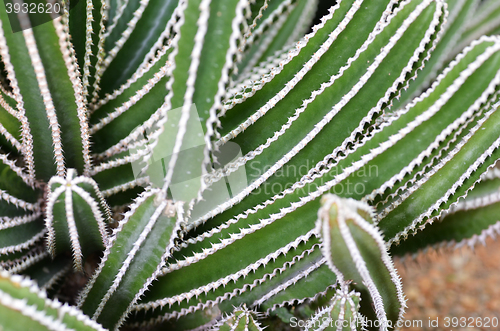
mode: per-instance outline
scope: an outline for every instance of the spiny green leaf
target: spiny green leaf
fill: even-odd
[[[497,35],[500,27],[500,6],[498,2],[494,0],[482,0],[473,17],[466,26],[466,29],[463,33],[456,49],[459,50],[463,48],[475,39],[477,39],[485,35]],[[456,55],[452,53],[451,55]]]
[[[297,299],[304,300],[316,296],[318,292],[323,292],[330,283],[335,281],[335,275],[326,268],[326,274],[313,272],[322,267],[321,255],[316,240],[312,239],[303,243],[304,237],[297,240],[286,247],[270,254],[259,260],[253,260],[251,264],[243,266],[241,270],[232,267],[228,273],[224,273],[220,265],[214,265],[214,261],[220,261],[220,258],[229,259],[230,255],[222,256],[219,251],[214,258],[200,254],[194,255],[197,260],[190,259],[186,261],[188,265],[180,269],[175,265],[171,265],[165,268],[159,278],[154,284],[151,290],[136,308],[138,313],[136,317],[144,316],[145,321],[166,320],[176,317],[182,320],[189,319],[192,312],[210,310],[216,305],[223,312],[230,313],[234,306],[245,304],[249,306],[259,306],[265,302],[287,291],[291,295],[297,295]],[[221,270],[219,279],[207,278],[216,269]],[[305,281],[304,287],[297,292],[293,291],[301,281]],[[321,280],[328,280],[327,285],[322,281],[316,282],[312,279],[320,275]],[[135,318],[137,325],[144,325],[139,322],[142,318]],[[176,284],[174,287],[168,284]],[[288,299],[282,299],[279,303]]]
[[[47,248],[53,257],[61,252],[73,251],[74,266],[76,270],[83,271],[83,258],[94,252],[103,249],[108,243],[108,236],[106,226],[110,219],[110,212],[96,184],[92,179],[83,176],[77,177],[75,169],[68,169],[67,178],[53,177],[48,184],[48,196],[46,208],[46,226],[49,231],[47,242]]]
[[[380,230],[373,224],[374,210],[366,204],[350,199],[341,199],[334,195],[325,195],[322,199],[322,206],[318,213],[318,218],[316,230],[321,233],[323,244],[322,250],[328,265],[336,274],[342,285],[346,286],[344,282],[353,280],[356,287],[366,289],[369,293],[381,330],[395,325],[402,320],[405,304],[401,281],[395,269]]]
[[[151,128],[158,118],[164,115],[166,109],[162,109],[167,91],[165,85],[169,78],[165,76],[170,65],[166,62],[171,50],[165,46],[151,62],[146,65],[115,93],[103,99],[101,103],[98,103],[90,119],[92,125],[90,131],[96,144],[93,152],[101,154],[98,159],[107,158],[128,149],[128,144],[132,144],[135,140],[129,137],[134,130],[143,133],[146,128]]]
[[[90,1],[92,0],[63,0],[64,9],[69,13],[69,31],[82,78],[83,97],[88,101],[92,100],[98,92],[98,89],[104,53],[104,41],[103,37],[104,31],[104,22],[106,19],[107,6],[105,0]]]
[[[244,45],[247,49],[244,53],[243,58],[238,65],[238,77],[247,72],[276,52],[298,41],[299,37],[303,36],[310,26],[314,10],[317,6],[317,1],[299,1],[289,0],[287,1],[271,1],[251,33],[245,33],[249,36]]]
[[[246,306],[235,308],[232,314],[226,317],[211,328],[211,331],[262,331],[265,329],[255,320],[258,318],[258,314],[255,312],[247,309]]]
[[[2,8],[1,15],[3,33],[0,47],[10,83],[13,87],[13,96],[17,103],[18,116],[22,130],[23,152],[30,177],[48,181],[55,173],[63,175],[67,166],[75,167],[81,172],[88,172],[90,165],[89,146],[85,109],[83,98],[78,92],[81,88],[81,83],[77,76],[76,69],[69,46],[69,37],[66,25],[59,19],[14,34],[7,28],[9,23],[6,12]],[[21,21],[28,27],[30,23],[26,14],[19,13],[25,16]],[[61,150],[64,144],[65,151]]]
[[[33,282],[20,276],[11,276],[7,272],[2,270],[0,273],[0,327],[4,330],[82,330],[104,330],[101,326],[80,311],[69,305],[47,299],[45,292],[40,290]]]
[[[420,231],[415,236],[411,236],[399,244],[391,247],[391,252],[396,255],[414,254],[428,247],[438,247],[446,245],[453,245],[457,247],[467,245],[472,247],[478,243],[485,244],[485,239],[489,236],[495,238],[499,232],[500,220],[500,194],[499,190],[500,184],[500,180],[497,168],[493,168],[490,172],[494,175],[488,178],[484,176],[480,182],[470,191],[465,199],[461,199],[457,204],[451,206],[451,210],[445,213],[439,218],[430,220],[420,226]]]
[[[342,288],[338,289],[328,306],[322,308],[310,319],[306,323],[306,331],[312,330],[345,331],[355,331],[361,328],[363,322],[363,318],[359,313],[359,308],[360,294],[353,291],[349,292],[346,285]]]
[[[107,32],[106,46],[108,55],[104,62],[105,70],[103,74],[101,84],[102,88],[100,93],[102,97],[106,93],[110,93],[131,78],[138,68],[143,65],[146,60],[154,55],[151,51],[160,46],[164,43],[164,39],[171,38],[170,30],[176,16],[174,11],[180,1],[174,0],[156,1],[152,0],[146,1],[128,1],[120,16],[115,18],[116,22],[112,22],[114,27],[111,32]],[[135,10],[133,18],[128,15],[133,9]],[[126,21],[127,16],[131,18],[131,20]],[[124,22],[128,22],[127,26],[123,26]]]
[[[140,196],[115,231],[110,244],[106,248],[103,258],[96,272],[80,296],[79,305],[84,312],[108,328],[118,329],[130,313],[132,305],[136,303],[156,277],[170,253],[179,234],[182,217],[182,206],[174,205],[165,199],[164,193],[158,190],[146,192]]]
[[[473,18],[479,2],[478,0],[448,0],[447,3],[450,14],[446,23],[443,28],[443,34],[432,53],[432,55],[425,65],[417,74],[415,80],[411,81],[408,88],[402,92],[398,100],[394,100],[393,109],[396,109],[404,105],[419,93],[423,93],[423,89],[427,88],[431,80],[436,78],[438,71],[442,69],[444,62],[448,60],[447,57],[449,52],[456,44],[459,40],[468,22]]]
[[[26,221],[17,222],[18,218],[14,218],[13,221],[1,224],[0,239],[0,254],[19,252],[25,249],[30,248],[39,242],[45,237],[46,233],[42,219],[35,217],[28,217]]]

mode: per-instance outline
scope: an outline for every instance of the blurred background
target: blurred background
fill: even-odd
[[[421,253],[414,258],[396,259],[395,264],[403,280],[403,288],[408,300],[408,307],[405,317],[408,323],[412,322],[413,327],[406,327],[401,330],[445,330],[462,331],[485,330],[500,330],[500,239],[487,238],[485,246],[479,244],[472,249],[468,246],[457,249],[451,248],[442,248]],[[445,327],[445,317],[454,318],[466,317],[471,322],[471,327]],[[499,324],[496,328],[490,322],[490,327],[479,327],[479,321],[485,321],[489,318],[498,318]],[[434,320],[439,319],[439,328],[428,326],[429,319]],[[421,327],[412,321],[422,321]]]

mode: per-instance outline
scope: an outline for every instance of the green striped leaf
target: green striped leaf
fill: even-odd
[[[212,331],[261,331],[265,329],[255,320],[258,318],[258,314],[256,312],[248,310],[245,306],[239,308],[235,308],[232,314],[226,317],[211,328]]]
[[[82,173],[89,171],[90,165],[89,146],[86,117],[86,108],[83,97],[79,92],[82,87],[74,61],[74,54],[70,46],[68,28],[64,16],[31,29],[28,14],[18,14],[26,29],[19,33],[12,33],[8,27],[10,22],[3,7],[0,13],[2,28],[0,39],[0,50],[10,83],[13,89],[13,97],[16,103],[17,115],[21,125],[22,149],[30,178],[47,181],[55,174],[64,175],[67,167],[73,167]],[[61,146],[65,146],[64,152]]]
[[[317,6],[317,1],[297,1],[289,0],[287,1],[270,1],[267,7],[263,10],[262,15],[258,15],[250,26],[252,30],[246,33],[247,38],[244,45],[246,49],[242,59],[238,64],[238,80],[256,66],[284,48],[291,45],[296,42],[307,32],[310,27],[314,12]]]
[[[406,304],[402,290],[402,284],[400,278],[395,269],[380,231],[373,223],[374,210],[365,204],[351,199],[341,199],[334,195],[325,195],[322,199],[322,206],[318,213],[318,221],[315,229],[321,233],[323,244],[322,251],[331,270],[335,272],[341,283],[347,281],[354,281],[355,286],[369,293],[381,330],[385,330],[398,324],[402,319]]]
[[[67,178],[53,177],[48,184],[48,196],[46,208],[46,217],[45,221],[48,232],[47,244],[48,250],[53,257],[62,252],[73,251],[74,268],[82,272],[84,258],[93,252],[101,250],[108,244],[107,224],[110,220],[110,212],[102,196],[96,183],[90,178],[82,176],[77,177],[75,169],[68,169]]]
[[[39,289],[35,283],[27,279],[20,276],[12,276],[3,269],[0,273],[0,327],[4,330],[85,330],[104,330],[99,324],[93,321],[87,316],[80,311],[66,304],[48,299],[45,292]]]
[[[78,64],[82,80],[82,96],[88,101],[93,100],[99,91],[100,77],[103,64],[104,50],[104,23],[107,13],[107,7],[104,0],[93,1],[91,0],[63,0],[63,5],[68,16],[69,33],[71,36],[71,41]]]
[[[391,247],[392,254],[397,255],[401,255],[414,254],[429,247],[435,247],[450,246],[459,247],[466,246],[473,247],[480,242],[484,245],[487,237],[496,237],[500,230],[500,219],[499,215],[500,201],[500,181],[498,168],[492,168],[489,172],[482,176],[481,181],[470,191],[465,199],[461,199],[437,219],[430,219],[421,225],[419,231],[418,236],[411,236],[407,239],[396,246]]]
[[[437,75],[442,68],[444,63],[448,61],[449,51],[454,48],[459,41],[468,23],[474,16],[479,3],[477,0],[448,0],[447,3],[450,14],[443,28],[443,34],[425,65],[418,73],[414,81],[410,82],[408,89],[404,90],[398,100],[394,100],[393,109],[397,109],[411,101],[411,99],[424,91],[428,87],[430,83]],[[459,50],[467,45],[463,45]]]
[[[131,0],[118,9],[117,16],[111,21],[105,34],[106,40],[106,56],[100,69],[102,77],[100,94],[102,98],[106,93],[111,93],[117,89],[136,73],[137,68],[142,66],[154,56],[154,51],[164,44],[164,39],[171,38],[171,28],[176,18],[175,9],[180,1],[175,0],[157,1],[141,1]]]
[[[474,14],[473,18],[469,21],[458,45],[457,50],[458,51],[463,48],[475,39],[477,39],[484,35],[497,35],[500,29],[500,22],[498,19],[500,16],[500,7],[497,1],[491,0],[485,0],[487,1],[482,1]]]
[[[346,285],[343,289],[338,289],[328,306],[320,309],[312,318],[307,321],[305,330],[331,330],[354,331],[358,330],[363,324],[363,318],[359,313],[359,308],[360,294],[354,291],[348,292]]]
[[[165,194],[158,190],[150,190],[141,195],[135,202],[115,230],[111,241],[107,246],[98,269],[81,294],[78,305],[87,314],[107,328],[118,329],[126,319],[132,307],[148,288],[160,271],[175,244],[178,238],[182,221],[182,206],[173,204],[165,198]]]

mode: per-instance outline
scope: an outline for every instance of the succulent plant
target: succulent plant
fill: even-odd
[[[291,323],[291,306],[308,307],[310,320],[298,325],[310,330],[394,329],[403,321],[406,304],[400,279],[391,259],[443,244],[472,245],[499,232],[500,171],[494,165],[500,157],[500,36],[500,3],[495,0],[336,0],[315,22],[318,0],[86,0],[38,1],[4,0],[0,10],[0,277],[0,329],[92,330],[129,328],[240,330],[261,330],[276,315]]]

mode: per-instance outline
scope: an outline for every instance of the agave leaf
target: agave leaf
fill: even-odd
[[[136,197],[143,191],[145,186],[149,185],[149,182],[145,181],[144,182],[134,179],[131,171],[129,166],[125,166],[117,168],[112,172],[107,172],[107,175],[117,177],[117,174],[123,175],[116,185],[108,189],[103,191],[102,193],[110,207],[114,207],[118,208],[127,205]],[[100,183],[106,183],[105,185],[111,182],[103,179]],[[130,181],[126,181],[128,175],[130,175]],[[104,175],[103,178],[107,178]]]
[[[0,217],[5,216],[20,216],[19,213],[14,212],[14,210],[21,211],[35,211],[39,209],[37,202],[37,196],[40,190],[32,188],[32,183],[30,178],[12,157],[12,160],[8,155],[1,153],[0,158]]]
[[[318,248],[314,241],[300,244],[303,239],[290,244],[291,247],[285,256],[284,249],[273,253],[240,270],[202,286],[193,289],[189,281],[194,280],[190,275],[185,273],[184,268],[177,271],[175,267],[171,268],[165,268],[159,278],[161,284],[155,283],[152,289],[135,309],[137,313],[133,325],[142,326],[155,322],[177,318],[182,322],[192,319],[190,315],[199,311],[206,312],[215,309],[227,313],[231,312],[234,306],[239,306],[243,304],[254,307],[263,306],[273,306],[275,298],[280,303],[286,300],[297,300],[301,302],[307,299],[313,299],[317,294],[325,291],[335,279],[335,275],[327,268],[323,268],[324,261]],[[190,327],[198,326],[203,323],[203,319],[194,320]],[[168,282],[177,286],[166,286]],[[277,297],[284,293],[287,297]],[[298,246],[294,250],[293,245]],[[193,268],[199,267],[194,264]]]
[[[479,38],[484,35],[496,35],[500,30],[500,23],[499,19],[500,15],[500,6],[497,1],[491,0],[481,1],[481,2],[474,15],[474,16],[467,25],[466,31],[462,35],[459,43],[457,47],[458,50],[462,49],[472,41]]]
[[[21,251],[3,255],[1,258],[0,267],[4,270],[8,271],[12,274],[19,274],[23,272],[27,269],[34,266],[41,261],[43,261],[51,256],[43,249],[43,245],[37,245]]]
[[[115,19],[106,34],[106,43],[107,55],[104,61],[102,70],[102,88],[100,92],[101,98],[106,93],[110,93],[124,84],[131,78],[138,68],[154,56],[154,50],[164,43],[164,39],[171,38],[171,28],[176,18],[174,11],[178,4],[178,0],[157,1],[141,0],[143,1],[130,0],[120,8],[120,16],[116,16]]]
[[[71,269],[70,259],[65,256],[58,256],[54,260],[45,249],[44,243],[40,243],[32,247],[21,251],[3,255],[0,259],[0,268],[7,271],[11,274],[24,274],[37,283],[38,286],[44,290],[50,290],[52,293],[57,291],[59,285],[63,283],[61,280]]]
[[[244,33],[245,42],[240,49],[242,53],[240,56],[241,58],[237,63],[238,70],[234,75],[241,76],[245,72],[252,69],[253,65],[249,65],[249,61],[255,64],[258,63],[248,55],[255,52],[257,48],[255,46],[259,43],[261,38],[273,33],[269,31],[269,27],[274,25],[277,20],[280,16],[284,16],[286,18],[296,5],[296,1],[278,1],[260,0],[250,4],[250,9],[251,17],[247,18],[248,30]]]
[[[334,273],[329,269],[325,262],[324,258],[316,259],[315,263],[308,269],[311,273],[306,275],[306,277],[297,278],[291,278],[291,280],[286,282],[282,285],[277,287],[265,297],[261,300],[257,302],[268,314],[280,307],[288,306],[308,302],[314,302],[320,297],[325,295],[337,285]],[[325,284],[329,285],[325,288]]]
[[[247,309],[246,306],[235,308],[232,314],[226,317],[211,328],[211,331],[261,331],[265,329],[255,320],[258,318],[258,314],[255,312]]]
[[[276,52],[281,50],[283,47],[288,46],[297,41],[307,32],[311,23],[314,14],[314,10],[317,6],[317,1],[305,1],[271,1],[265,10],[262,15],[258,16],[259,20],[254,22],[250,27],[252,30],[246,33],[245,49],[242,60],[238,63],[239,77],[244,74]]]
[[[213,135],[213,126],[218,124],[217,113],[222,106],[221,102],[230,79],[231,72],[234,68],[238,44],[242,42],[242,32],[245,28],[248,3],[244,1],[199,1],[181,3],[176,12],[179,18],[172,27],[176,35],[172,40],[172,51],[168,57],[170,65],[168,70],[169,80],[167,84],[168,93],[163,108],[166,122],[161,133],[153,144],[160,146],[152,154],[162,153],[158,156],[164,175],[161,186],[172,191],[175,179],[189,177],[190,173],[204,173],[211,162],[209,152],[211,148],[210,139]],[[204,182],[200,177],[184,184],[191,187],[179,198],[172,192],[175,201],[190,201],[197,197],[197,192],[203,188]],[[185,157],[180,153],[194,151],[193,155]],[[205,56],[200,56],[203,51]]]
[[[43,256],[44,254],[42,253],[43,249],[42,245],[38,245],[33,247],[16,252],[8,253],[0,256],[0,267],[5,270],[9,271],[14,266],[22,264],[23,260],[27,260],[31,256],[38,256],[41,252]],[[11,273],[16,273],[15,271]]]
[[[321,308],[311,319],[306,322],[306,331],[313,330],[332,330],[353,331],[358,330],[358,327],[362,325],[362,317],[359,313],[359,308],[360,294],[353,291],[349,292],[347,286],[343,286],[343,288],[338,289],[328,306]]]
[[[448,0],[447,3],[450,14],[446,22],[443,27],[444,32],[432,53],[432,55],[421,70],[417,74],[416,78],[409,84],[408,88],[403,91],[398,99],[393,101],[392,109],[397,109],[409,102],[414,97],[427,88],[431,80],[435,79],[437,74],[442,68],[445,61],[449,60],[448,57],[451,49],[453,49],[459,41],[468,23],[474,16],[479,3],[479,0]]]
[[[53,257],[61,252],[73,251],[74,266],[76,270],[83,271],[83,263],[84,257],[93,252],[103,249],[108,243],[108,237],[106,225],[110,220],[110,212],[96,184],[92,179],[82,176],[77,177],[75,169],[68,169],[67,178],[53,177],[48,184],[48,195],[46,209],[46,217],[45,221],[48,231],[47,246],[48,250]]]
[[[5,152],[13,152],[18,155],[22,150],[20,138],[21,138],[20,131],[20,122],[17,117],[17,112],[5,99],[9,97],[0,96],[0,141],[2,148]]]
[[[478,180],[480,175],[487,170],[489,166],[495,162],[500,152],[498,149],[500,133],[493,130],[498,120],[498,112],[494,112],[500,104],[498,104],[485,114],[484,121],[478,123],[460,143],[460,151],[456,148],[450,153],[452,157],[446,158],[432,169],[427,175],[416,184],[416,188],[410,191],[411,199],[407,199],[390,211],[386,217],[379,224],[388,237],[393,237],[396,242],[400,236],[404,236],[425,219],[432,217],[441,209],[445,209],[460,197],[465,195],[470,187]],[[400,233],[397,229],[403,228],[401,223],[396,226],[401,217],[414,220],[405,227]],[[403,217],[401,210],[405,208],[413,207],[419,205],[417,210],[406,209]]]
[[[9,26],[7,14],[2,10],[0,18],[2,19],[2,35],[0,41],[3,61],[6,65],[9,80],[14,87],[13,89],[16,99],[20,119],[23,124],[23,128],[22,132],[26,159],[27,159],[30,174],[33,178],[35,174],[33,158],[40,159],[41,166],[39,171],[45,171],[41,178],[47,178],[55,172],[55,167],[49,158],[42,159],[41,155],[53,155],[50,131],[45,128],[50,127],[45,111],[45,108],[36,77],[32,67],[24,66],[23,64],[32,62],[26,45],[24,36],[21,34],[14,34],[6,32]],[[35,117],[30,120],[30,126],[26,117]],[[35,148],[35,152],[40,154],[33,156],[33,147]],[[32,33],[28,32],[32,41],[33,37]],[[38,138],[33,143],[33,135]],[[25,145],[35,143],[33,146]],[[16,79],[19,75],[19,81]],[[29,113],[33,110],[33,114]],[[28,91],[33,93],[26,93]]]
[[[100,69],[103,63],[104,49],[104,23],[107,13],[107,6],[105,0],[100,0],[96,1],[88,0],[77,1],[73,0],[64,0],[63,4],[68,15],[69,29],[71,40],[78,63],[82,79],[82,95],[89,102],[94,94],[98,93],[100,77]]]
[[[76,330],[104,330],[101,326],[77,309],[66,304],[61,304],[60,302],[47,299],[46,293],[38,288],[34,282],[20,276],[12,276],[7,272],[3,270],[0,273],[0,326],[6,330],[67,330],[71,329]]]
[[[105,36],[105,52],[108,53],[115,47],[117,41],[123,36],[123,32],[127,29],[128,25],[127,23],[131,21],[134,17],[134,13],[141,7],[141,0],[126,0],[124,1],[115,1],[115,6],[111,6],[110,13]],[[149,3],[143,1],[142,5],[143,7]],[[111,10],[113,11],[111,14]]]
[[[98,269],[81,294],[78,305],[85,313],[101,323],[108,328],[118,329],[127,317],[131,310],[131,306],[140,298],[160,271],[170,253],[179,234],[182,218],[182,206],[170,204],[159,190],[150,191],[146,192],[139,197],[116,229],[111,241],[107,246]]]
[[[7,72],[7,76],[13,89],[13,96],[17,103],[18,118],[21,123],[22,149],[31,180],[40,179],[48,181],[53,174],[63,175],[67,166],[74,167],[80,172],[87,172],[90,166],[89,147],[85,109],[82,96],[78,92],[82,88],[69,46],[69,34],[60,17],[47,24],[43,24],[30,29],[26,29],[19,33],[11,33],[8,28],[9,22],[6,12],[2,10],[0,16],[2,23],[2,31],[0,39],[0,50]],[[21,13],[20,20],[25,28],[31,26],[27,14]],[[64,144],[65,150],[61,150]]]
[[[320,233],[323,240],[323,246],[322,250],[328,265],[336,274],[341,283],[353,280],[357,287],[369,292],[381,330],[386,329],[401,322],[406,305],[399,276],[396,271],[388,252],[380,231],[373,223],[374,210],[369,206],[354,200],[341,199],[334,195],[329,194],[322,197],[322,206],[318,212],[318,218],[316,229]]]
[[[107,20],[106,29],[106,33],[107,33],[112,30],[111,26],[115,21],[120,14],[121,10],[125,9],[124,8],[123,3],[124,5],[124,1],[120,0],[110,0],[108,4]],[[110,38],[107,34],[105,40],[105,47],[106,45],[106,41],[107,41],[112,38]],[[110,48],[106,48],[107,51]],[[125,3],[127,2],[126,0]]]
[[[143,134],[146,128],[152,128],[154,123],[163,112],[164,99],[167,94],[165,86],[167,79],[166,75],[168,66],[167,59],[171,51],[168,47],[164,47],[153,60],[142,68],[125,84],[121,86],[119,90],[107,97],[94,108],[94,112],[90,119],[91,126],[90,131],[96,144],[94,151],[100,160],[128,150],[128,144],[132,144],[139,134]]]
[[[273,310],[286,304],[290,304],[301,303],[305,301],[312,301],[319,295],[323,294],[335,284],[335,275],[324,266],[324,261],[316,245],[310,250],[306,250],[279,268],[274,269],[269,279],[263,282],[249,292],[245,291],[238,296],[218,305],[222,311],[226,311],[235,305],[240,305],[246,303],[253,307],[260,308],[268,313]],[[299,252],[290,252],[295,254]]]
[[[427,221],[419,227],[422,232],[417,236],[411,236],[407,239],[399,244],[391,247],[391,252],[396,255],[414,254],[421,250],[431,247],[439,247],[445,245],[459,247],[466,245],[472,247],[478,243],[485,244],[485,239],[489,236],[495,238],[499,231],[499,220],[500,196],[499,192],[500,182],[499,172],[497,168],[494,168],[483,176],[481,181],[470,191],[465,199],[461,199],[458,203],[452,205],[449,211],[445,213],[438,219],[431,219]]]
[[[16,252],[20,252],[24,250],[32,247],[43,239],[47,232],[43,225],[43,222],[39,213],[33,213],[35,214],[20,217],[8,218],[0,223],[0,255]]]
[[[99,103],[91,118],[93,138],[99,146],[93,150],[98,153],[94,156],[101,163],[94,167],[91,173],[102,189],[106,197],[122,192],[126,192],[109,202],[113,205],[121,205],[126,203],[141,191],[140,185],[145,186],[150,182],[146,180],[138,179],[138,173],[134,173],[134,163],[139,163],[139,170],[144,166],[143,161],[148,159],[149,155],[142,153],[130,153],[139,147],[148,145],[148,140],[143,136],[146,135],[153,140],[160,130],[165,119],[164,99],[167,93],[165,87],[167,66],[166,61],[171,49],[165,46],[151,62],[140,68],[133,78],[112,94],[108,96]]]

